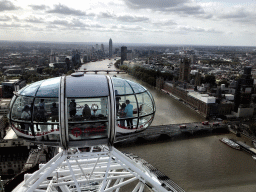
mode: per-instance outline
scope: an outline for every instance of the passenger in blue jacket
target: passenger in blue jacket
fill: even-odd
[[[126,105],[125,109],[126,117],[128,118],[132,118],[133,116],[133,105],[131,105],[129,100],[126,100]],[[127,127],[131,129],[133,129],[133,119],[129,119],[125,120],[127,121]]]

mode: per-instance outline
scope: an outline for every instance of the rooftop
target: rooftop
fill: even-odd
[[[188,95],[202,101],[206,103],[215,103],[216,101],[216,97],[210,96],[207,94],[201,94],[197,92],[193,91],[195,92],[190,91],[192,92],[188,92]]]

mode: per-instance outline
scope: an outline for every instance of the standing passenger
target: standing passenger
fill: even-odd
[[[122,118],[125,118],[126,116],[125,110],[126,104],[124,103],[122,103],[121,108],[119,114],[121,115],[118,117]],[[120,120],[120,125],[122,128],[125,127],[125,120]]]
[[[69,105],[69,107],[70,117],[74,117],[76,114],[76,104],[75,99],[72,99]]]
[[[25,121],[31,121],[30,107],[27,105],[26,104],[23,110],[22,109],[21,119]],[[23,132],[24,130],[27,135],[28,133],[30,124],[28,123],[26,123],[22,122],[21,125],[21,129],[23,129]]]
[[[46,115],[47,113],[43,106],[40,106],[38,112],[38,116],[39,122],[47,122],[47,118]],[[40,125],[41,131],[42,132],[46,132],[47,130],[47,125],[43,124]]]
[[[87,120],[91,118],[91,111],[90,107],[86,104],[85,103],[84,108],[82,112],[83,117]]]
[[[126,117],[131,118],[133,117],[133,105],[131,105],[129,100],[126,100],[126,104],[127,104],[125,108]],[[131,129],[133,129],[133,119],[126,119],[127,123],[127,127]]]
[[[41,99],[39,103],[39,108],[42,106],[44,109],[45,107],[44,99]]]
[[[119,95],[117,90],[115,90],[115,94],[116,104],[116,112],[117,114],[119,110],[120,102],[119,102],[121,98],[122,97],[116,96]]]
[[[53,103],[52,104],[51,110],[52,122],[59,122],[58,113],[58,109],[55,102]],[[52,125],[52,131],[54,129],[54,125]]]

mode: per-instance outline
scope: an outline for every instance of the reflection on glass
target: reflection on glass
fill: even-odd
[[[151,123],[153,120],[153,115],[148,115],[150,116],[143,117],[139,119],[139,123],[138,127],[139,129],[143,128],[147,128]]]
[[[58,78],[54,78],[46,80],[40,85],[40,88],[39,88],[37,93],[36,96],[41,97],[58,97],[59,93],[59,89],[60,77],[56,77]]]
[[[150,97],[147,92],[143,92],[145,93],[137,94],[136,96],[138,101],[139,109],[138,111],[140,112],[140,116],[147,115],[153,113],[153,105]]]
[[[128,80],[127,81],[131,86],[133,89],[135,93],[141,93],[147,91],[145,90],[147,89],[142,86],[138,84]]]
[[[31,97],[26,97],[20,96],[19,98],[18,96],[13,105],[13,106],[11,115],[13,119],[19,120],[30,121],[31,121],[31,110],[30,112],[31,105],[32,101],[33,103],[33,98]],[[27,117],[30,116],[30,118]],[[25,114],[28,113],[27,115]]]
[[[18,94],[22,95],[31,96],[35,96],[36,93],[39,87],[43,82],[44,80],[37,82],[27,86],[22,89],[18,91]]]
[[[133,90],[132,90],[130,85],[124,80],[119,78],[113,78],[114,89],[118,91],[117,92],[116,96],[119,95],[133,94]]]
[[[69,136],[69,140],[83,140],[99,138],[103,138],[107,137],[107,131],[108,123],[106,122],[95,122],[93,123],[89,123],[71,124],[69,126],[69,131],[68,129]]]
[[[117,120],[117,125],[119,128],[128,129],[128,130],[131,129],[137,129],[137,125],[138,119],[136,118],[132,118],[124,117],[126,118],[121,118]]]

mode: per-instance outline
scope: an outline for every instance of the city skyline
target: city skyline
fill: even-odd
[[[255,26],[254,21],[256,14],[254,11],[256,7],[256,1],[242,0],[171,0],[173,1],[164,0],[156,1],[150,0],[146,2],[142,0],[121,0],[116,2],[108,0],[96,0],[92,2],[64,1],[60,2],[55,0],[38,3],[34,1],[24,1],[20,2],[12,0],[0,0],[0,17],[1,35],[0,40],[25,41],[73,42],[106,42],[111,37],[117,43],[134,43],[190,45],[206,45],[229,46],[256,46]]]

